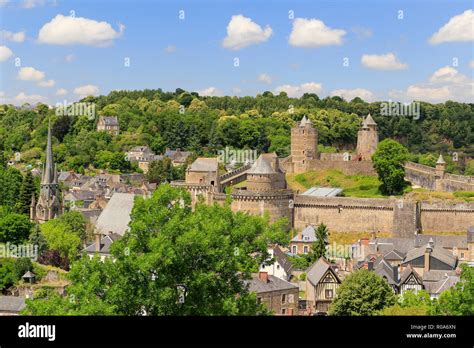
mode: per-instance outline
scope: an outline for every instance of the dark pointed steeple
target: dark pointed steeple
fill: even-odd
[[[47,140],[46,157],[45,164],[42,179],[42,184],[48,184],[53,183],[55,175],[55,168],[54,164],[52,148],[51,133],[51,124],[49,120],[48,127],[48,135]]]

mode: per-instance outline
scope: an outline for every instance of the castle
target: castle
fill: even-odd
[[[190,192],[193,204],[202,196],[206,204],[223,204],[226,200],[225,187],[244,182],[244,184],[234,188],[231,194],[231,209],[257,215],[268,215],[270,223],[284,217],[289,223],[288,227],[300,230],[310,225],[326,224],[331,232],[388,232],[397,237],[409,237],[422,232],[464,232],[474,224],[474,204],[445,202],[432,203],[392,198],[318,197],[296,193],[287,187],[285,173],[300,173],[311,170],[336,169],[348,175],[357,174],[374,174],[371,158],[378,144],[377,125],[369,114],[363,122],[358,133],[357,149],[354,157],[347,154],[326,154],[317,152],[317,131],[305,116],[291,131],[291,152],[289,156],[280,160],[275,153],[263,154],[253,163],[219,176],[218,158],[199,158],[186,170],[186,181],[173,181],[171,186],[184,188]],[[440,176],[441,167],[436,170]]]
[[[347,175],[361,174],[374,175],[375,173],[372,165],[371,158],[375,152],[378,145],[378,140],[377,125],[370,114],[363,121],[358,132],[356,153],[354,156],[348,153],[318,153],[318,134],[311,121],[305,115],[295,128],[291,128],[291,149],[290,156],[282,159],[281,163],[286,173],[302,173],[313,170],[336,169]]]
[[[44,164],[40,188],[40,193],[37,203],[34,194],[32,195],[32,199],[30,207],[30,217],[31,221],[35,221],[41,223],[51,220],[62,214],[63,210],[62,204],[60,198],[60,191],[58,181],[58,174],[54,162],[53,157],[51,135],[51,126],[49,122],[48,129],[45,166]]]

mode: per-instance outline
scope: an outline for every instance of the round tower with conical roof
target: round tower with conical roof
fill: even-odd
[[[366,117],[363,121],[361,126],[358,132],[357,145],[357,154],[361,160],[367,161],[371,161],[372,156],[375,152],[377,148],[378,144],[378,140],[377,125],[370,114]]]

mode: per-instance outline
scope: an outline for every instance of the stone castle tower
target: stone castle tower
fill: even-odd
[[[297,126],[291,129],[291,160],[293,164],[292,172],[297,173],[301,173],[310,170],[311,161],[317,159],[317,150],[318,140],[317,131],[313,126],[312,122],[304,116]]]
[[[42,175],[40,194],[37,202],[36,202],[33,194],[30,210],[30,220],[42,223],[55,218],[62,214],[62,205],[60,199],[60,191],[58,181],[58,176],[55,164],[54,165],[51,137],[51,126],[49,123],[48,128],[48,132],[46,152],[46,159]]]
[[[378,145],[378,140],[377,125],[370,114],[369,114],[363,122],[358,132],[357,145],[357,154],[361,160],[366,161],[371,161],[371,157],[375,152]]]

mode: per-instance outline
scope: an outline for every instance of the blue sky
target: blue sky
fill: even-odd
[[[169,1],[147,0],[129,1],[83,0],[79,1],[45,0],[0,0],[0,72],[0,96],[3,101],[17,104],[40,101],[51,103],[76,100],[87,94],[106,94],[115,89],[160,88],[171,91],[178,87],[208,95],[254,95],[267,90],[277,93],[283,90],[294,97],[306,92],[314,92],[321,96],[340,95],[349,100],[358,95],[368,100],[423,100],[437,102],[448,100],[473,101],[474,47],[474,14],[471,1],[380,1],[370,0],[348,1]],[[130,66],[123,66],[126,58],[130,58]],[[239,58],[239,67],[234,66],[234,58]],[[179,18],[180,10],[184,10],[184,19]]]

